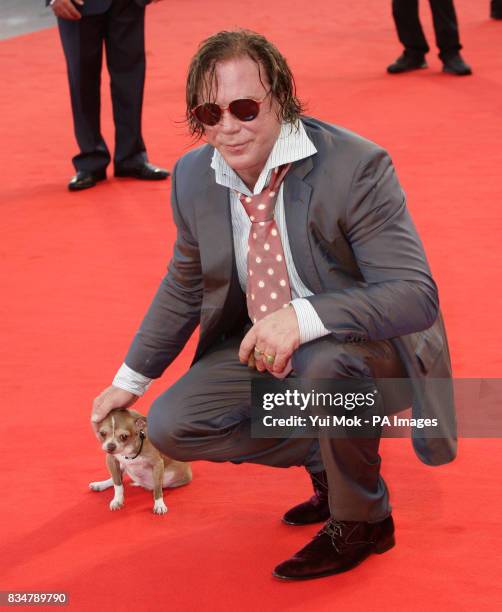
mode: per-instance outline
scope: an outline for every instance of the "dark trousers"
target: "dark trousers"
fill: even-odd
[[[336,519],[374,522],[385,519],[391,512],[387,487],[380,474],[379,437],[365,438],[344,437],[336,438],[320,435],[318,439],[306,438],[259,438],[251,436],[250,403],[251,378],[257,375],[272,378],[268,373],[259,374],[238,362],[238,353],[241,337],[233,337],[211,349],[183,376],[154,402],[148,415],[148,435],[154,445],[165,454],[179,460],[191,461],[196,460],[248,462],[278,467],[303,466],[313,473],[326,469],[329,484],[330,506],[332,514]],[[406,376],[404,367],[392,345],[387,341],[358,344],[340,344],[329,335],[301,346],[295,351],[292,361],[295,376],[299,378],[402,378]],[[394,412],[409,406],[410,397],[384,397],[387,410]]]
[[[107,66],[110,75],[115,133],[114,165],[123,167],[132,166],[147,159],[141,131],[141,119],[145,74],[144,21],[145,8],[139,6],[132,0],[113,0],[109,10],[101,14],[84,16],[78,21],[58,19],[59,30],[67,65],[75,134],[80,151],[73,159],[76,170],[96,171],[105,169],[110,161],[110,153],[101,133],[100,118],[100,92],[103,49],[105,45]]]
[[[494,15],[498,17],[502,17],[502,0],[491,0],[491,4],[490,7],[492,15]]]
[[[418,0],[393,0],[392,5],[393,15],[397,30],[399,39],[409,55],[422,56],[430,50],[419,19]],[[459,39],[458,26],[453,0],[429,0],[432,14],[437,47],[440,49],[439,57],[445,59],[450,55],[458,53],[461,47]]]

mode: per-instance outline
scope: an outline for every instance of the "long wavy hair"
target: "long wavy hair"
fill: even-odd
[[[275,46],[263,36],[250,30],[241,29],[233,31],[221,31],[208,38],[201,43],[189,66],[186,87],[186,120],[191,135],[198,141],[204,134],[204,127],[191,112],[199,103],[199,96],[202,91],[208,92],[210,101],[215,99],[218,85],[215,71],[216,63],[237,57],[248,56],[258,65],[260,79],[263,85],[262,74],[263,69],[270,86],[270,93],[278,102],[278,119],[288,123],[296,123],[303,110],[303,106],[296,96],[296,88],[293,75],[285,59]]]

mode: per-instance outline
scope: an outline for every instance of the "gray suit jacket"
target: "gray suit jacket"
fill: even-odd
[[[429,464],[440,464],[453,460],[456,450],[454,407],[450,384],[431,389],[426,378],[451,378],[451,370],[446,336],[439,310],[437,288],[431,276],[421,242],[406,208],[405,199],[388,154],[375,144],[341,128],[305,116],[302,121],[318,152],[314,156],[294,163],[284,182],[285,213],[289,240],[295,265],[303,282],[314,294],[309,299],[327,329],[341,342],[360,342],[392,339],[413,381],[415,396],[412,416],[425,418],[439,416],[444,430],[439,438],[421,438],[419,429],[413,432],[414,447],[420,459]],[[210,166],[213,148],[206,144],[188,153],[177,162],[173,174],[172,199],[173,216],[178,230],[173,256],[166,274],[126,357],[126,363],[136,371],[153,378],[159,377],[181,350],[196,327],[200,322],[200,337],[194,361],[198,359],[213,342],[240,327],[245,316],[245,304],[235,268],[228,189],[217,184]]]

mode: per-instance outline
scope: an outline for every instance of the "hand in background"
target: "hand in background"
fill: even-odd
[[[54,13],[57,17],[70,20],[77,20],[81,19],[81,14],[75,7],[71,0],[55,0],[51,6]],[[85,5],[84,4],[84,0],[75,0],[75,3],[81,6]]]

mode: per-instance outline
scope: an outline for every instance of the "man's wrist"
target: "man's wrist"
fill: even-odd
[[[300,345],[328,334],[331,332],[325,328],[319,316],[310,302],[304,298],[296,298],[289,303],[294,308],[298,322],[300,338]]]
[[[131,369],[127,364],[123,363],[119,369],[112,383],[114,386],[123,389],[140,397],[143,395],[150,386],[153,380]]]

